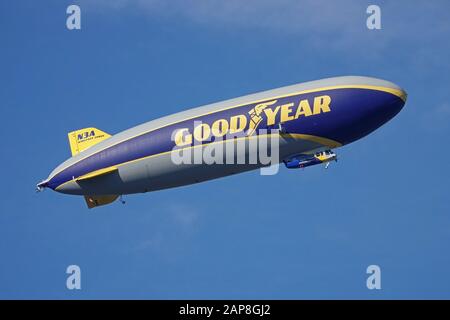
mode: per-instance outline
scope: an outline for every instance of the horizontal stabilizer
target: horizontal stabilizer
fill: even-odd
[[[84,196],[86,202],[89,209],[99,206],[101,206],[109,204],[115,201],[119,196],[117,195],[96,196],[91,196],[85,195],[87,196]]]
[[[118,171],[118,168],[113,166],[114,167],[110,167],[102,169],[97,170],[84,175],[79,177],[74,180],[79,181],[85,181],[91,179]]]
[[[112,136],[96,128],[90,127],[91,128],[86,128],[78,130],[68,133],[68,137],[72,155],[73,156],[83,151],[104,140]]]

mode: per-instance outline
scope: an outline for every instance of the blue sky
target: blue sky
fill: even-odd
[[[450,298],[450,208],[448,180],[450,176],[450,152],[447,144],[450,134],[450,30],[448,1],[378,1],[382,11],[382,30],[370,31],[366,28],[366,8],[372,2],[360,1],[213,1],[59,1],[1,1],[0,6],[0,102],[4,121],[0,127],[2,138],[2,199],[0,206],[0,298],[188,298],[266,298],[270,299],[349,298]],[[88,211],[82,198],[47,191],[36,195],[33,187],[70,154],[66,132],[92,125],[111,134],[164,115],[212,102],[295,83],[339,75],[367,75],[389,80],[405,88],[409,94],[407,105],[396,118],[366,138],[337,150],[340,161],[326,170],[319,166],[300,171],[282,170],[276,176],[260,176],[257,171],[187,187],[126,197],[126,205],[118,203]],[[82,30],[69,32],[65,25],[67,5],[77,3],[82,9]],[[382,267],[382,290],[367,290],[365,268],[373,263]],[[79,292],[66,290],[66,267],[72,264],[81,266],[82,288]]]

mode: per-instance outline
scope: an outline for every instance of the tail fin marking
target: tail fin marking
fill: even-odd
[[[83,151],[104,140],[110,137],[110,135],[96,128],[90,127],[70,132],[68,135],[69,142],[72,155],[73,156]]]

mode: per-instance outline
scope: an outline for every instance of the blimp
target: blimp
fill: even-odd
[[[69,132],[68,139],[72,156],[54,169],[47,178],[37,184],[36,190],[41,191],[47,188],[65,194],[84,196],[88,209],[111,203],[125,195],[148,192],[189,185],[269,166],[275,164],[257,160],[265,147],[276,163],[291,170],[322,164],[326,165],[337,160],[336,149],[360,139],[382,126],[400,112],[406,102],[407,94],[402,88],[391,82],[371,77],[351,76],[341,76],[291,85],[194,108],[153,120],[113,135],[93,127],[89,127]],[[202,152],[211,155],[216,161],[202,160]],[[251,158],[257,161],[245,161]]]

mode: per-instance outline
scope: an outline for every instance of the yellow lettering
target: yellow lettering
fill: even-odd
[[[247,119],[245,115],[238,115],[230,118],[229,132],[230,134],[239,132],[244,131],[245,128],[247,124]]]
[[[316,97],[314,99],[314,115],[319,114],[322,112],[330,112],[330,107],[331,97],[327,95],[322,96]]]
[[[307,99],[303,100],[301,100],[298,107],[295,117],[295,119],[297,119],[302,115],[304,115],[306,117],[312,115],[312,113],[311,108]]]
[[[204,123],[203,123],[194,128],[194,130],[193,135],[196,140],[200,142],[201,142],[208,139],[210,136],[211,130],[209,125]]]
[[[192,143],[192,136],[187,128],[184,128],[179,130],[175,133],[174,138],[175,144],[178,146],[183,146],[188,145]]]
[[[224,119],[219,119],[214,122],[211,127],[212,133],[213,135],[217,137],[221,137],[225,135],[228,131],[229,127],[228,121]]]
[[[275,123],[275,119],[278,112],[280,108],[280,106],[276,106],[274,110],[270,109],[265,109],[264,111],[267,117],[267,124],[268,126],[276,124]]]
[[[281,106],[281,117],[280,122],[286,122],[294,119],[294,116],[290,115],[292,112],[293,103],[289,103]]]

